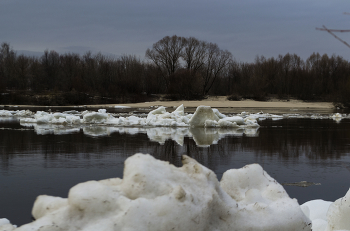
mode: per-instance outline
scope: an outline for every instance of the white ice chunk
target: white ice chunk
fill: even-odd
[[[70,189],[67,199],[47,196],[39,196],[34,205],[33,215],[36,220],[17,229],[17,231],[38,230],[135,230],[219,230],[223,231],[236,230],[310,230],[309,220],[304,214],[295,200],[290,199],[281,186],[257,165],[251,165],[235,171],[231,170],[225,173],[222,182],[219,183],[214,172],[201,165],[193,159],[183,155],[183,166],[178,168],[166,162],[157,160],[149,155],[137,154],[125,160],[124,179],[117,178],[98,181],[91,181],[79,184]]]
[[[150,112],[149,113],[147,117],[147,120],[152,119],[154,116],[155,115],[165,114],[166,112],[165,108],[166,107],[163,106],[159,107],[156,109]]]
[[[245,123],[243,118],[239,116],[234,116],[230,117],[226,117],[220,120],[219,122],[220,124],[220,121],[224,121],[232,123],[236,123],[236,125],[244,125]]]
[[[212,109],[214,113],[218,116],[219,119],[222,119],[226,117],[226,115],[225,115],[221,113],[220,113],[218,109],[212,108],[214,109]]]
[[[311,222],[305,216],[296,200],[290,198],[282,186],[279,184],[263,170],[261,166],[257,164],[252,164],[239,169],[232,169],[225,172],[220,183],[221,187],[236,201],[237,201],[239,221],[235,226],[235,230],[247,230],[248,226],[252,230],[310,230],[309,223]]]
[[[184,109],[183,105],[180,105],[173,113],[166,112],[165,107],[162,106],[150,112],[147,117],[145,122],[145,125],[149,126],[153,126],[174,127],[179,127],[188,126],[188,118],[184,113]]]
[[[45,195],[41,195],[39,196],[38,196],[34,204],[32,211],[32,215],[37,219],[46,215],[67,205],[67,199],[65,199],[58,197],[54,197]]]
[[[219,119],[219,117],[215,114],[210,106],[203,106],[204,105],[197,107],[197,108],[194,114],[190,120],[189,121],[190,126],[195,127],[205,127],[205,124],[207,120],[218,121]]]
[[[305,215],[310,219],[312,223],[312,227],[313,231],[325,231],[328,223],[327,220],[327,212],[332,202],[322,200],[318,199],[319,200],[315,200],[309,201],[305,203],[300,206]]]
[[[342,115],[339,113],[337,113],[331,116],[333,118],[342,118]]]
[[[330,117],[338,123],[343,119],[343,116],[339,113],[337,113],[333,115]]]
[[[19,117],[32,116],[33,114],[34,113],[29,110],[22,110],[12,111],[4,110],[0,110],[0,117],[10,117],[15,116]]]
[[[84,111],[80,114],[75,111],[69,111],[62,113],[50,113],[42,111],[37,111],[33,118],[26,118],[20,119],[22,123],[53,124],[70,125],[74,125],[82,123],[134,127],[177,127],[229,127],[233,128],[241,126],[247,127],[258,127],[256,119],[257,117],[248,117],[244,119],[242,116],[236,116],[228,117],[217,110],[207,106],[199,106],[194,114],[185,114],[183,105],[180,105],[176,110],[170,113],[166,111],[165,107],[161,106],[150,112],[148,114],[146,118],[132,115],[128,117],[123,117],[115,118],[104,109],[99,109],[98,112],[94,112]]]
[[[327,214],[327,219],[328,223],[326,231],[341,230],[350,230],[350,188],[349,190],[344,197],[337,200],[329,206],[329,208]]]
[[[223,128],[230,128],[228,127],[232,128],[239,127],[236,122],[231,122],[227,120],[219,120],[218,125]]]
[[[0,218],[0,231],[10,231],[14,230],[17,226],[16,225],[12,225],[8,219],[4,218]]]
[[[245,124],[250,127],[259,127],[260,125],[258,123],[256,118],[251,116],[247,117],[244,119]]]
[[[184,116],[185,115],[184,111],[184,107],[183,104],[178,107],[177,106],[176,110],[172,113],[175,114],[178,116]]]
[[[10,111],[6,110],[0,110],[0,116],[7,117],[13,116],[12,115],[12,113]]]
[[[108,113],[107,114],[105,109],[99,109],[99,112],[93,112],[85,113],[83,116],[83,122],[86,123],[105,123],[108,119],[112,117]]]

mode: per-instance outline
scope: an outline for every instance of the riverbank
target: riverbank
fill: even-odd
[[[146,107],[155,106],[176,107],[182,104],[186,107],[197,107],[201,105],[211,106],[217,108],[283,108],[308,109],[306,108],[315,109],[333,109],[334,107],[332,103],[328,102],[304,102],[300,100],[293,100],[285,101],[274,99],[267,101],[241,100],[243,101],[231,101],[227,100],[225,96],[220,96],[218,97],[210,97],[207,99],[199,101],[157,101],[140,103],[124,104],[114,104],[108,106],[126,106],[136,108],[141,108]],[[95,105],[98,107],[99,105]]]
[[[217,108],[279,108],[302,109],[334,109],[333,103],[329,102],[306,102],[299,100],[284,100],[272,99],[268,101],[259,101],[249,100],[233,101],[227,100],[227,96],[213,96],[203,100],[197,101],[154,101],[137,103],[115,104],[107,104],[85,105],[75,105],[80,106],[91,108],[116,107],[146,108],[155,106],[176,107],[182,104],[186,107],[197,107],[201,105],[211,106]],[[0,105],[0,107],[9,107],[13,106],[20,107],[42,107],[44,106],[26,105]],[[48,106],[51,107],[76,107],[74,106]]]
[[[60,109],[67,108],[71,109],[76,108],[82,108],[88,110],[94,110],[103,108],[107,109],[112,108],[125,111],[134,111],[139,109],[143,112],[153,110],[154,107],[164,106],[169,111],[183,104],[186,109],[186,112],[194,112],[197,107],[201,105],[205,105],[214,108],[219,108],[222,113],[238,113],[244,111],[254,113],[262,111],[266,113],[284,114],[287,113],[311,113],[328,114],[338,112],[342,112],[338,109],[330,102],[306,102],[299,100],[285,100],[271,99],[268,101],[259,101],[249,100],[233,101],[227,100],[227,96],[211,96],[206,99],[198,101],[154,101],[138,103],[114,104],[75,105],[73,106],[46,106],[24,105],[0,105],[0,109],[13,108],[34,110],[47,110],[44,108]]]

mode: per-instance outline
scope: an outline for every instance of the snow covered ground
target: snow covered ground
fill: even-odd
[[[187,156],[183,156],[183,166],[178,168],[168,163],[157,160],[150,155],[136,154],[125,161],[124,174],[123,179],[115,178],[98,181],[91,181],[79,184],[70,189],[67,199],[43,195],[38,197],[34,204],[32,212],[35,221],[17,228],[4,218],[0,220],[0,231],[54,230],[312,230],[317,231],[350,230],[350,189],[344,197],[334,202],[315,200],[299,205],[296,199],[291,199],[281,185],[272,178],[257,164],[248,165],[240,169],[232,169],[225,172],[220,182],[213,172]],[[255,135],[259,126],[258,121],[264,119],[300,118],[306,116],[297,114],[274,115],[263,113],[250,114],[245,112],[229,116],[207,106],[199,106],[194,114],[185,114],[184,107],[180,106],[173,112],[166,112],[165,107],[159,107],[143,117],[132,115],[125,117],[117,117],[102,109],[97,112],[80,112],[72,111],[60,113],[0,110],[0,116],[4,118],[16,116],[21,117],[21,126],[33,126],[37,134],[45,134],[56,131],[60,134],[84,131],[86,135],[99,136],[119,132],[133,134],[141,131],[147,134],[151,140],[164,143],[166,139],[172,139],[181,144],[184,136],[192,136],[198,145],[206,146],[218,141],[221,134],[243,135]],[[336,114],[332,115],[310,115],[314,119],[333,119],[338,122],[344,118],[349,118],[349,115]]]

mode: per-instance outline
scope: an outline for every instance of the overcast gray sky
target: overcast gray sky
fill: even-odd
[[[346,59],[350,60],[350,49],[327,33],[315,30],[323,25],[336,29],[350,29],[350,16],[342,13],[350,10],[350,1],[346,0],[200,0],[178,0],[174,1],[158,0],[32,0],[0,0],[0,43],[7,42],[16,50],[42,52],[46,49],[54,50],[60,53],[73,52],[83,53],[87,51],[109,53],[116,55],[133,54],[143,59],[146,49],[151,47],[153,43],[168,35],[192,36],[205,41],[217,43],[220,48],[229,50],[236,60],[252,62],[258,54],[267,57],[276,57],[280,54],[293,53],[301,56],[304,60],[314,52],[340,55]],[[350,43],[350,34],[342,33],[338,35]]]

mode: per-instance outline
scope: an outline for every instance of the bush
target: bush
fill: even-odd
[[[239,95],[237,94],[233,94],[227,97],[227,99],[231,101],[241,101],[242,99],[243,98]]]

